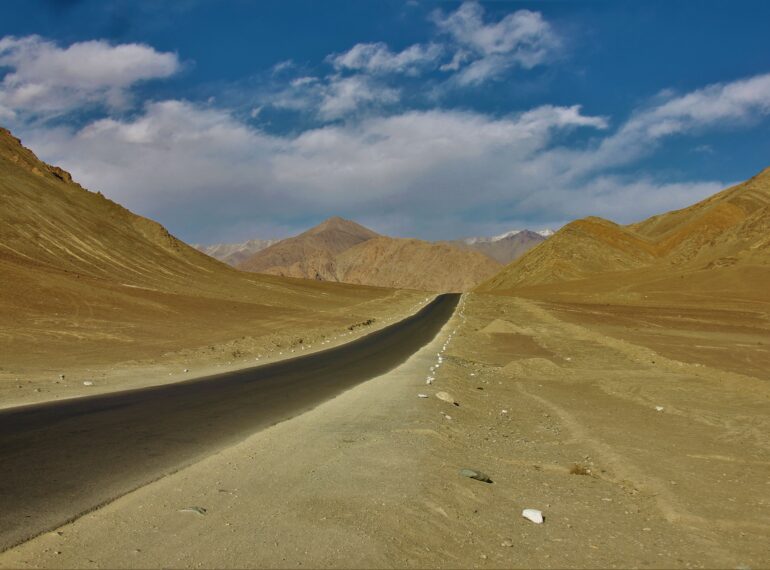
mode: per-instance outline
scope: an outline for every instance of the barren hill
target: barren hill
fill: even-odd
[[[351,324],[381,314],[387,304],[398,305],[415,294],[349,285],[295,280],[240,272],[179,241],[157,223],[137,215],[97,193],[90,192],[73,181],[67,172],[42,162],[5,129],[0,130],[0,334],[0,399],[6,397],[4,389],[16,388],[16,378],[33,378],[34,371],[49,370],[42,395],[50,389],[52,376],[71,366],[91,366],[128,360],[155,359],[179,351],[206,347],[206,354],[213,354],[218,344],[246,338],[254,346],[262,346],[262,340],[300,331],[305,337],[324,327],[344,330]]]
[[[500,264],[481,253],[462,250],[447,244],[437,244],[414,239],[402,239],[381,237],[364,242],[345,251],[336,258],[336,275],[338,280],[349,283],[435,291],[466,291],[496,272],[500,269]]]
[[[318,280],[337,281],[334,266],[334,259],[336,255],[362,242],[379,236],[380,235],[352,221],[337,217],[333,217],[297,236],[283,240],[251,256],[237,266],[241,269],[253,272]]]
[[[237,266],[243,270],[276,275],[377,286],[436,291],[458,291],[467,290],[499,270],[500,264],[483,254],[446,243],[434,243],[413,239],[399,239],[382,236],[352,221],[334,217],[295,237],[284,240],[255,254]]]
[[[254,254],[278,242],[280,240],[268,239],[264,240],[260,239],[254,239],[239,243],[224,243],[209,245],[193,244],[193,247],[206,254],[232,266],[236,266],[250,257]]]
[[[746,182],[727,189],[689,207],[659,215],[628,226],[621,226],[599,218],[587,218],[570,223],[548,240],[508,266],[496,276],[479,286],[478,291],[502,291],[531,289],[536,286],[550,291],[565,290],[566,284],[575,292],[620,290],[633,291],[674,290],[741,291],[741,295],[759,296],[770,281],[770,168]]]

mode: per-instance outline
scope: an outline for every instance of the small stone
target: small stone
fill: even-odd
[[[502,547],[513,547],[513,545],[514,545],[512,540],[508,539],[509,540],[504,540],[501,544]]]
[[[205,516],[207,512],[207,509],[197,506],[193,506],[180,509],[179,508],[179,512],[192,513],[196,514],[200,516]]]
[[[91,381],[84,381],[83,384],[85,386],[92,386],[95,384]]]
[[[428,398],[429,396],[427,394],[419,393],[418,396],[418,398]]]
[[[65,379],[65,375],[64,374],[60,374],[59,376],[59,380],[62,381]]]
[[[442,391],[435,393],[435,397],[443,401],[457,406],[458,404],[452,395],[447,392]]]
[[[461,476],[487,483],[492,483],[491,478],[486,474],[480,471],[472,469],[463,468],[458,472]]]
[[[662,412],[664,409],[664,407],[662,406],[655,406],[655,410],[658,412]]]
[[[522,516],[527,519],[536,524],[541,524],[544,522],[544,518],[542,512],[536,509],[524,509],[522,512]]]
[[[186,373],[189,372],[189,369],[186,368],[182,371]]]

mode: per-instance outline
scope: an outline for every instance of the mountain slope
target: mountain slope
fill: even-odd
[[[283,240],[249,257],[238,265],[240,269],[252,272],[319,280],[336,281],[334,259],[336,255],[360,243],[380,235],[354,222],[337,217],[333,217],[297,236]]]
[[[388,303],[401,308],[406,299],[419,298],[416,294],[341,284],[294,280],[240,272],[202,253],[173,237],[160,225],[74,183],[65,171],[42,162],[6,130],[0,130],[0,353],[0,400],[8,395],[3,390],[17,389],[16,378],[33,378],[35,371],[48,376],[40,395],[51,389],[51,374],[72,366],[112,365],[117,362],[162,359],[169,355],[204,347],[206,358],[217,351],[216,346],[238,339],[258,348],[292,334],[306,337],[321,329],[343,330],[350,325],[390,311]]]
[[[226,243],[209,245],[193,244],[193,247],[206,254],[232,266],[236,266],[258,252],[278,242],[279,240],[268,239],[266,240],[255,239],[240,243]]]
[[[474,238],[463,240],[455,240],[447,243],[463,249],[471,249],[484,254],[502,264],[507,264],[517,259],[536,246],[543,242],[549,236],[528,230],[513,231],[496,238]]]
[[[501,269],[499,263],[478,252],[445,243],[434,243],[413,239],[399,239],[382,236],[354,222],[334,217],[295,237],[284,240],[255,254],[238,266],[242,270],[274,275],[366,285],[436,291],[460,291],[467,290]]]
[[[746,283],[740,283],[740,273],[750,274],[752,283],[758,275],[764,275],[770,264],[770,168],[748,181],[725,190],[687,208],[655,216],[638,223],[622,226],[597,218],[588,218],[570,223],[548,240],[508,266],[500,273],[478,287],[479,291],[501,291],[548,285],[553,290],[557,285],[583,280],[595,289],[626,288],[639,288],[641,282],[647,283],[646,287],[676,287],[733,288],[746,289]],[[732,268],[719,277],[711,270]]]
[[[437,244],[414,239],[403,239],[380,237],[362,243],[347,250],[336,257],[336,277],[340,282],[434,291],[466,291],[498,271],[501,265],[480,252],[464,251],[446,244]]]

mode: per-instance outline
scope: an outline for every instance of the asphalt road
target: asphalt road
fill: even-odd
[[[57,527],[113,499],[264,428],[300,414],[362,382],[393,369],[433,338],[453,313],[460,295],[441,295],[415,315],[342,346],[272,364],[174,384],[0,410],[0,551]]]

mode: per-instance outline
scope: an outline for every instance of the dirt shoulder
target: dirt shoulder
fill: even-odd
[[[70,524],[0,555],[1,567],[635,567],[764,567],[770,562],[767,546],[770,524],[766,490],[770,484],[770,389],[764,379],[724,367],[683,361],[594,326],[589,313],[583,321],[574,307],[568,320],[548,305],[513,298],[471,295],[435,340],[395,371],[361,385],[303,415],[256,434],[241,443],[130,494]],[[538,526],[520,517],[523,508],[542,509],[546,522]],[[460,468],[482,470],[494,481],[485,483],[460,476]],[[438,391],[448,392],[460,406],[435,398]],[[201,506],[205,513],[183,510]]]

